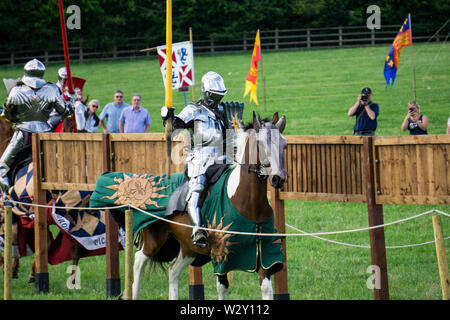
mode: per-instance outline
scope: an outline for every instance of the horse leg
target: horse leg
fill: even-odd
[[[76,274],[78,268],[78,264],[81,256],[81,252],[82,248],[78,245],[74,243],[73,243],[71,247],[72,267],[72,271],[71,276],[73,289],[74,288],[78,289],[80,287],[76,287],[77,283],[76,282],[77,275]]]
[[[19,258],[14,258],[12,268],[12,277],[13,279],[17,279],[18,277],[20,265],[19,260]]]
[[[32,268],[31,268],[28,280],[28,283],[33,283],[35,282],[35,278],[36,264],[37,263],[33,262]]]
[[[132,288],[132,299],[135,300],[139,300],[139,290],[140,284],[141,274],[143,270],[149,261],[151,261],[150,268],[152,263],[152,262],[150,258],[144,253],[144,249],[143,249],[136,251],[135,255],[134,266],[133,273],[134,271],[134,278]]]
[[[190,264],[195,260],[195,256],[189,256],[185,255],[182,248],[180,248],[179,254],[169,265],[168,271],[169,277],[169,300],[178,300],[178,284],[179,278],[183,270]]]
[[[273,290],[271,280],[270,278],[271,276],[270,270],[263,270],[261,267],[258,272],[260,285],[263,300],[273,300]]]
[[[168,229],[167,224],[161,224],[157,222],[148,226],[141,231],[142,241],[142,248],[136,251],[135,256],[133,271],[134,275],[133,274],[132,295],[132,300],[139,300],[139,293],[141,274],[146,265],[150,260],[150,267],[153,262],[150,257],[154,256],[164,244],[167,238],[168,234]]]
[[[229,285],[227,274],[222,274],[224,275],[218,275],[217,277],[217,281],[216,285],[218,293],[218,299],[220,300],[224,300],[226,299],[226,295],[228,291]]]

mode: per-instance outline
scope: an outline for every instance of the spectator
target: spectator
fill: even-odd
[[[117,90],[114,95],[114,102],[108,103],[102,111],[99,116],[100,124],[103,129],[104,133],[119,133],[119,120],[122,112],[125,108],[129,106],[129,105],[123,102],[124,96],[123,92],[121,90]],[[104,121],[107,117],[107,122],[106,127]]]
[[[97,109],[98,111],[99,105],[99,101],[96,99],[94,99],[89,102],[88,109],[85,114],[86,121],[85,130],[88,132],[93,133],[97,132],[98,127],[99,123],[99,118],[96,114]]]
[[[372,93],[371,89],[366,87],[362,89],[361,93],[358,97],[356,103],[349,109],[348,114],[349,117],[356,116],[356,122],[354,126],[353,135],[358,136],[374,136],[377,125],[377,118],[379,114],[379,108],[378,104],[371,101]]]
[[[403,122],[401,127],[402,131],[409,129],[410,135],[427,135],[428,119],[426,115],[420,115],[420,107],[416,101],[408,102],[408,112]]]
[[[124,109],[120,117],[119,123],[120,133],[148,133],[150,129],[151,121],[150,115],[146,109],[140,106],[141,100],[141,96],[137,94],[132,95],[132,105]]]

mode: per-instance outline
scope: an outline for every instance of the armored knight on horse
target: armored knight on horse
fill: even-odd
[[[228,126],[224,115],[220,114],[218,107],[222,99],[227,92],[223,78],[215,72],[211,71],[203,76],[201,82],[201,99],[197,102],[188,104],[178,115],[173,116],[173,108],[169,109],[164,105],[161,110],[161,115],[165,123],[169,117],[173,117],[173,123],[174,129],[178,129],[183,128],[188,130],[190,134],[192,149],[186,160],[189,190],[186,198],[187,204],[187,209],[194,226],[192,234],[193,243],[201,247],[207,247],[207,232],[199,228],[201,223],[200,214],[200,203],[205,186],[208,184],[206,173],[207,169],[213,165],[218,163],[222,164],[229,159],[226,159],[227,154],[223,152],[225,137],[225,132]]]
[[[53,110],[57,112],[56,113],[65,117],[71,114],[71,110],[66,104],[63,99],[59,89],[56,85],[46,82],[43,78],[45,71],[45,65],[35,58],[24,65],[24,76],[11,89],[7,91],[7,100],[4,106],[4,114],[7,119],[14,123],[15,132],[9,144],[0,159],[0,188],[5,192],[11,185],[8,176],[12,164],[21,149],[29,143],[30,133],[47,132],[53,129],[48,121]]]

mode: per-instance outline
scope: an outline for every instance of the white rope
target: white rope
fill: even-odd
[[[97,207],[93,208],[87,207],[80,207],[60,206],[54,206],[44,205],[17,201],[10,199],[6,199],[8,200],[2,200],[4,201],[16,204],[17,205],[29,206],[34,207],[38,207],[51,208],[69,210],[93,210],[91,211],[98,210],[109,210],[118,209],[126,207],[131,207],[127,204],[119,205],[118,206],[104,207]]]
[[[353,247],[363,248],[370,249],[371,247],[367,245],[363,245],[347,243],[339,241],[328,239],[322,237],[316,236],[311,236],[311,237],[324,241],[336,244]],[[401,245],[395,246],[386,246],[387,249],[394,249],[412,247],[424,246],[425,245],[432,244],[436,241],[432,240],[434,241],[430,241],[416,244]],[[285,225],[299,232],[301,232],[306,234],[309,233],[293,226],[292,226],[288,224]],[[445,237],[444,240],[446,240],[450,239],[450,235],[449,237]]]
[[[247,232],[231,231],[211,228],[201,227],[197,228],[207,231],[239,235],[258,236],[266,236],[270,237],[275,236],[279,237],[298,236],[314,236],[338,234],[350,233],[370,230],[384,227],[396,224],[415,219],[422,216],[435,212],[445,216],[450,217],[450,215],[437,209],[433,209],[407,218],[406,218],[388,223],[369,227],[345,230],[324,232],[308,233],[301,231],[301,233],[261,233]],[[117,206],[109,207],[89,208],[91,207],[66,207],[35,204],[26,203],[13,200],[6,200],[15,204],[20,204],[30,206],[52,208],[58,209],[89,210],[106,210],[117,209],[127,207],[132,208],[142,213],[157,219],[170,223],[189,228],[194,228],[194,226],[190,224],[186,224],[170,220],[166,218],[155,215],[131,204],[125,204]]]

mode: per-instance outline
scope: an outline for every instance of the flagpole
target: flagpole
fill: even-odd
[[[266,98],[265,83],[265,79],[264,75],[263,70],[262,53],[261,55],[260,61],[261,63],[261,72],[263,83],[263,106],[265,112],[266,110]],[[259,37],[260,53],[262,51],[261,38],[261,36],[258,28],[257,32],[259,33],[260,36]]]
[[[192,27],[189,27],[189,39],[191,40],[189,40],[192,45],[193,42]],[[192,85],[192,101],[195,102],[195,85]],[[195,71],[194,69],[193,72]]]
[[[165,104],[169,109],[173,109],[173,100],[172,77],[172,4],[171,0],[166,0],[166,77],[165,100]],[[172,119],[170,116],[166,121],[165,130],[166,148],[167,160],[166,165],[167,177],[170,178],[171,152],[171,137],[173,129],[173,124]]]
[[[65,22],[63,4],[62,0],[58,0],[59,9],[60,21],[63,46],[65,63],[67,76],[67,82],[66,84],[71,95],[73,92],[72,78],[71,73],[70,64],[69,51],[67,37]]]
[[[412,27],[411,16],[409,12],[408,17],[408,18],[410,25],[411,43],[412,57],[412,61],[413,79],[413,87],[414,101],[418,101],[416,99],[416,76],[415,67],[414,52],[412,38],[413,38],[412,33]]]

